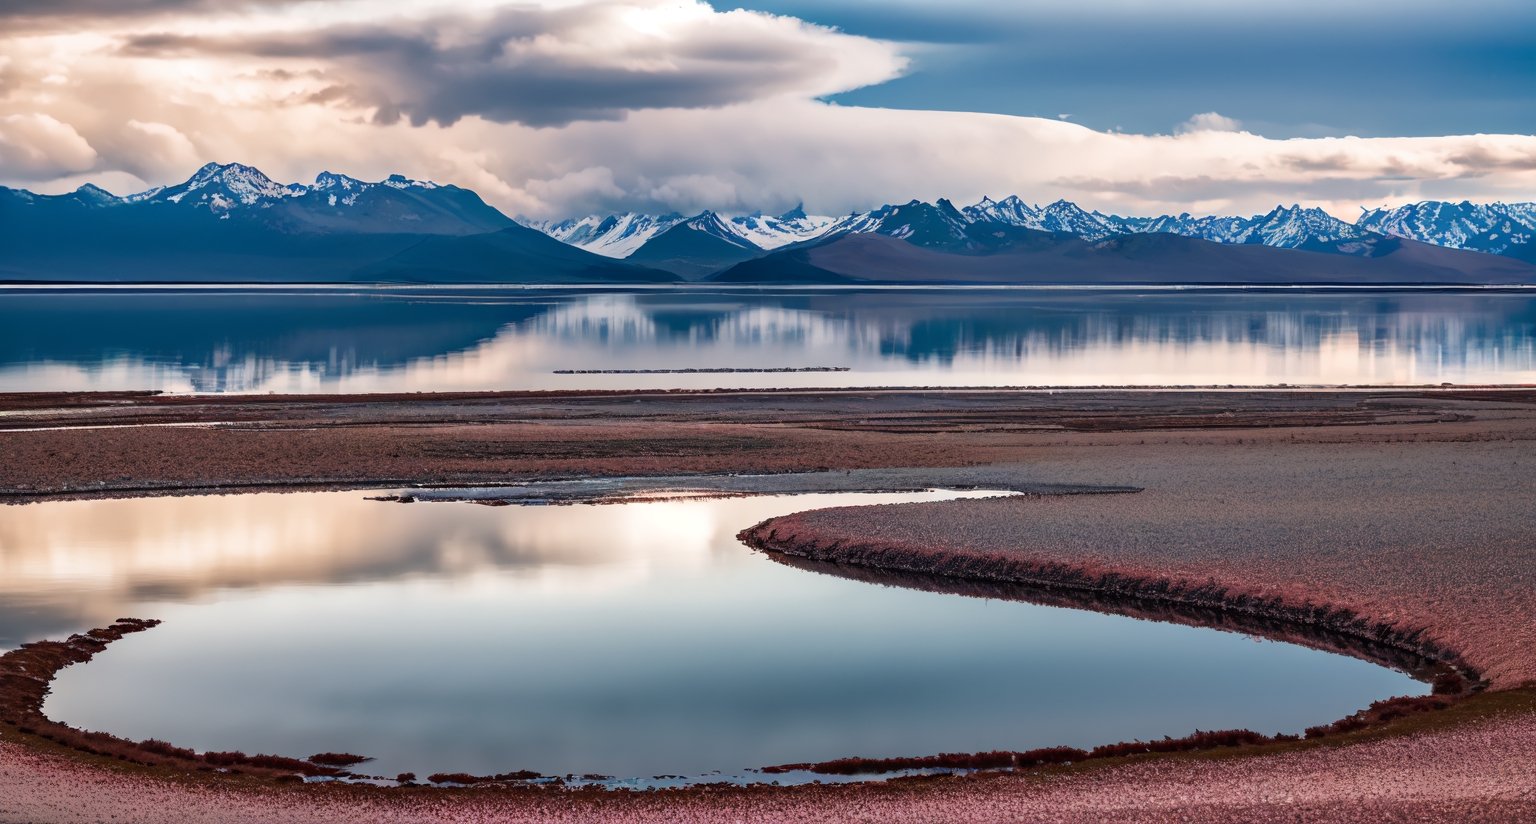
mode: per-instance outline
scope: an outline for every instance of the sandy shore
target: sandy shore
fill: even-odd
[[[11,822],[274,822],[372,821],[377,822],[728,822],[751,821],[969,822],[984,821],[1075,822],[1272,822],[1276,821],[1399,822],[1442,821],[1529,822],[1536,807],[1536,781],[1530,772],[1530,753],[1536,750],[1536,699],[1506,693],[1500,703],[1444,711],[1461,715],[1433,730],[1401,732],[1347,743],[1242,757],[1150,757],[1096,767],[1028,775],[997,775],[923,782],[786,788],[769,791],[715,790],[645,794],[403,790],[365,792],[339,787],[285,787],[211,783],[198,778],[174,779],[119,771],[0,742],[0,821]]]
[[[1318,444],[1246,443],[1227,449],[1160,446],[1123,450],[1112,461],[1068,451],[1033,462],[1030,469],[1066,481],[1088,484],[1113,479],[1144,488],[1137,495],[1030,497],[891,507],[823,510],[774,519],[756,530],[767,546],[818,560],[1003,580],[1070,584],[1145,596],[1156,594],[1252,609],[1289,605],[1304,612],[1338,608],[1458,653],[1497,688],[1536,682],[1536,451],[1529,440]]]
[[[485,820],[865,820],[870,821],[1077,820],[1534,820],[1536,816],[1536,480],[1536,392],[1381,392],[952,393],[897,392],[431,396],[386,398],[179,398],[79,396],[0,396],[0,430],[4,450],[0,494],[16,502],[42,497],[392,483],[502,483],[562,477],[945,467],[944,478],[1141,488],[1136,494],[1023,498],[829,510],[774,519],[758,529],[762,540],[788,552],[874,571],[894,569],[1096,587],[1107,597],[1170,597],[1221,610],[1242,604],[1314,610],[1324,623],[1342,615],[1425,642],[1487,678],[1489,690],[1444,710],[1338,738],[1193,755],[1141,756],[1019,775],[854,786],[594,796],[280,787],[150,775],[20,745],[0,727],[0,821]]]
[[[960,467],[1035,459],[1043,448],[1221,443],[1258,438],[1302,443],[1383,442],[1404,438],[1519,438],[1529,431],[1536,392],[1387,390],[1348,392],[1048,392],[847,390],[832,392],[599,393],[493,393],[466,395],[334,396],[159,396],[139,394],[0,394],[0,499],[207,489],[382,486],[410,483],[496,483],[583,476],[777,472],[890,467]]]

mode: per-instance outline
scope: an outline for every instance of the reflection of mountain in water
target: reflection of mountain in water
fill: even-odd
[[[11,389],[158,388],[186,391],[409,391],[587,386],[552,376],[556,369],[849,366],[844,382],[902,383],[901,373],[920,369],[925,384],[950,376],[965,383],[1179,383],[1527,381],[1536,369],[1536,299],[1515,295],[1172,295],[937,292],[782,295],[665,292],[634,294],[495,294],[475,296],[155,294],[13,295],[0,310],[0,386]],[[661,375],[647,385],[682,385]],[[778,378],[772,386],[810,379]]]
[[[363,369],[390,368],[415,360],[466,350],[493,336],[501,325],[533,315],[542,308],[537,304],[462,299],[448,301],[369,294],[205,294],[128,292],[105,294],[10,294],[0,306],[0,367],[46,363],[99,372],[101,378],[148,376],[157,383],[124,385],[34,386],[29,388],[158,388],[203,391],[250,391],[278,383],[316,386]]]

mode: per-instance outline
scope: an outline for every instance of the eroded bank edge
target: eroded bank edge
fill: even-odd
[[[1198,731],[1184,738],[1114,743],[1089,750],[1055,747],[1019,752],[953,753],[905,758],[870,759],[853,757],[826,762],[778,765],[766,771],[795,769],[828,774],[868,773],[927,768],[981,769],[1030,767],[1159,752],[1180,752],[1249,745],[1280,744],[1341,734],[1377,727],[1407,715],[1444,708],[1489,686],[1459,652],[1433,640],[1425,628],[1408,629],[1367,617],[1348,608],[1264,598],[1211,583],[1195,584],[1171,579],[1095,570],[1064,562],[1040,563],[988,553],[903,547],[873,543],[849,543],[780,536],[775,525],[781,515],[739,532],[738,539],[775,561],[806,570],[877,584],[970,596],[1016,600],[1245,633],[1354,657],[1402,671],[1433,686],[1431,696],[1389,698],[1344,718],[1307,729],[1304,736],[1282,734],[1267,736],[1248,730]]]

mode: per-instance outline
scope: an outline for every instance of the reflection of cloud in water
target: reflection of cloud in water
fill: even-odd
[[[398,504],[366,500],[359,492],[181,497],[42,503],[7,508],[0,516],[0,604],[0,642],[22,640],[62,627],[110,621],[136,603],[157,600],[195,600],[222,589],[298,584],[352,583],[429,575],[469,581],[484,573],[514,571],[532,585],[557,591],[612,587],[668,569],[696,567],[707,562],[715,546],[734,546],[732,535],[743,523],[720,521],[709,506],[694,502],[659,502],[618,506],[581,506],[578,518],[571,507],[490,508],[466,504]]]
[[[594,295],[555,302],[525,320],[503,324],[489,337],[467,348],[393,361],[379,359],[341,331],[325,360],[294,360],[264,355],[261,344],[222,343],[201,357],[169,362],[118,354],[95,365],[48,359],[0,367],[0,389],[161,388],[172,391],[343,392],[505,389],[890,385],[1011,385],[1524,382],[1536,380],[1536,339],[1527,298],[1455,296],[1434,300],[1315,299],[1289,302],[1251,296],[1146,300],[1098,298],[1031,302],[1005,296],[925,304],[922,299],[824,295],[810,299],[711,296],[707,303],[666,296]],[[692,375],[553,375],[558,369],[765,368],[847,366],[848,373]],[[415,307],[429,320],[434,306]]]
[[[7,391],[74,391],[85,390],[106,391],[154,389],[171,392],[185,392],[198,391],[195,382],[189,377],[189,368],[180,364],[153,363],[129,356],[120,356],[93,365],[46,360],[0,367],[0,389]]]

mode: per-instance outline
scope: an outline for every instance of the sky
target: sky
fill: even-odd
[[[745,0],[745,4],[671,0],[5,0],[0,3],[0,184],[58,193],[91,182],[120,194],[180,181],[205,162],[248,162],[282,182],[307,181],[324,169],[375,180],[394,172],[473,188],[507,213],[543,219],[610,211],[781,211],[803,202],[809,211],[834,214],[917,198],[967,201],[1015,194],[1039,204],[1062,198],[1118,214],[1263,212],[1280,203],[1316,205],[1349,220],[1363,208],[1429,199],[1536,200],[1536,5],[1525,0],[1354,0],[1226,0],[1034,0],[1028,3],[895,0]]]

